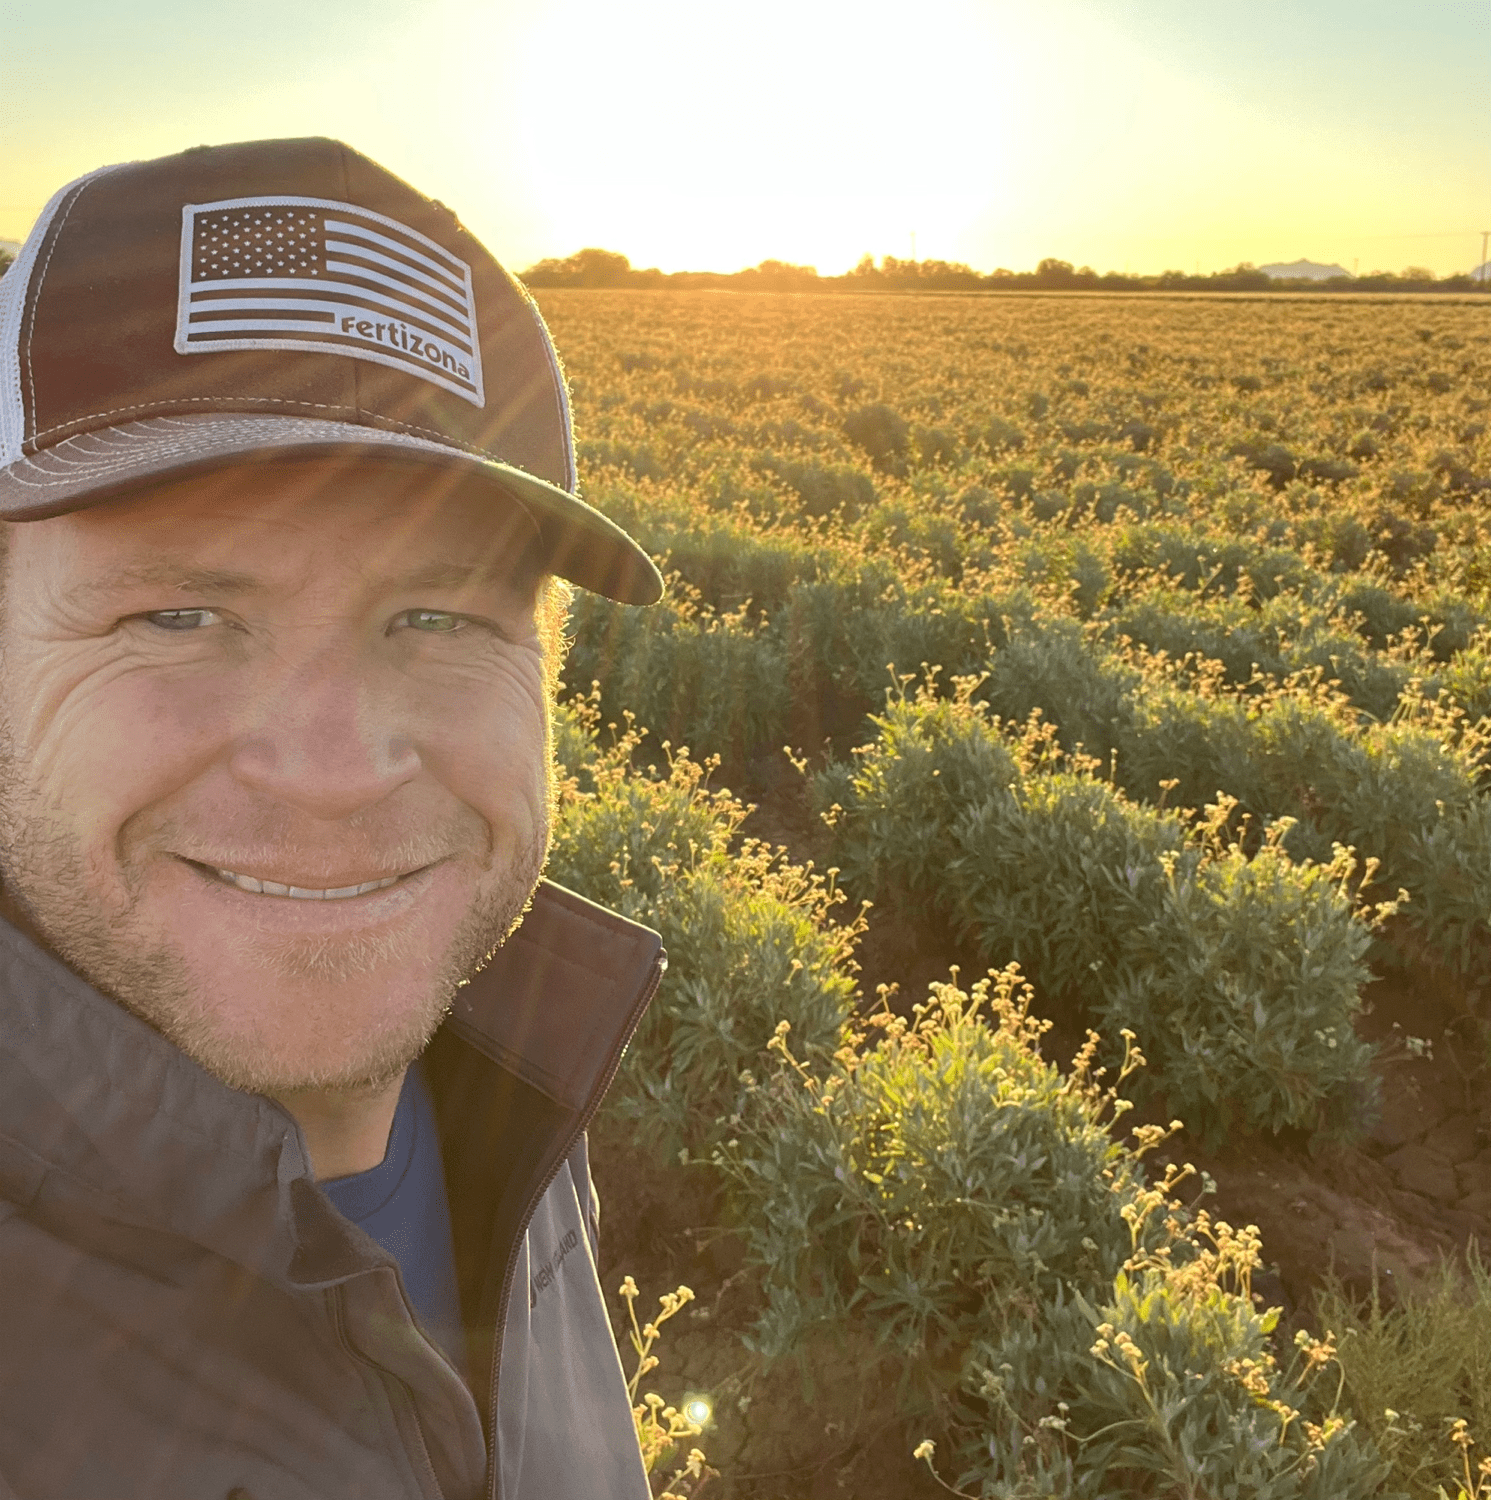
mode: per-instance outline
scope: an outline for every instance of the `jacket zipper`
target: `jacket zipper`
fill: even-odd
[[[640,1018],[655,995],[667,966],[666,953],[660,952],[654,962],[647,982],[628,1016],[620,1041],[608,1057],[597,1084],[578,1119],[541,1183],[530,1197],[521,1216],[519,1230],[507,1259],[498,1307],[491,1367],[489,1410],[489,1450],[487,1500],[498,1500],[498,1381],[507,1314],[513,1287],[517,1251],[524,1242],[532,1216],[577,1142],[589,1124],[613,1078]]]

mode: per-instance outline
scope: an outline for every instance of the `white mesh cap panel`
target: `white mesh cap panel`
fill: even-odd
[[[21,459],[24,430],[22,323],[27,291],[35,273],[39,248],[61,205],[92,179],[115,169],[106,165],[62,187],[46,205],[12,265],[0,277],[0,468]]]

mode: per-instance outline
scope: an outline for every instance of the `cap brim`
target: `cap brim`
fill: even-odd
[[[655,563],[621,527],[571,493],[525,471],[441,443],[390,430],[317,419],[269,415],[213,413],[148,419],[86,433],[66,440],[0,468],[0,520],[30,521],[92,507],[153,482],[227,466],[291,457],[356,456],[436,467],[486,482],[530,515],[546,544],[546,567],[574,584],[622,603],[648,605],[660,599],[664,585]]]

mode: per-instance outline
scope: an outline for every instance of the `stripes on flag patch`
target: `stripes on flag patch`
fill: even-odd
[[[183,354],[251,349],[302,350],[361,358],[406,371],[483,407],[482,372],[470,266],[427,237],[386,216],[345,203],[302,197],[255,197],[184,206],[175,350]]]

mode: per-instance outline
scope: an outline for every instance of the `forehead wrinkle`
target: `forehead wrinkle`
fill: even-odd
[[[450,590],[465,593],[482,586],[522,584],[533,567],[529,566],[540,536],[530,516],[515,507],[511,515],[499,512],[479,540],[474,537],[462,560],[438,557],[404,569],[397,567],[400,559],[420,550],[420,539],[430,528],[436,510],[434,504],[415,505],[390,522],[383,543],[360,569],[369,583],[392,590]],[[431,548],[432,552],[446,551],[449,545]]]
[[[504,571],[497,566],[477,563],[435,562],[388,580],[389,587],[395,591],[440,590],[449,589],[459,591],[476,584],[500,581]]]

